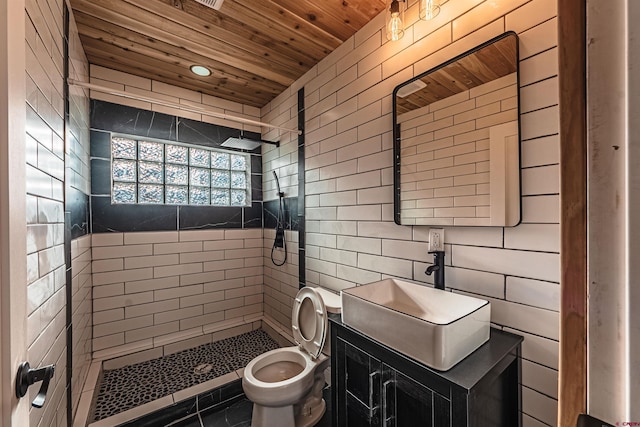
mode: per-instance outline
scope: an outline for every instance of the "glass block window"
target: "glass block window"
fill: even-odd
[[[250,206],[250,160],[249,155],[175,143],[139,140],[115,135],[111,140],[112,168],[112,203],[117,204],[211,205],[218,206]]]

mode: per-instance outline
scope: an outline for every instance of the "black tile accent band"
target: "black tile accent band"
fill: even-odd
[[[64,159],[64,190],[63,200],[64,208],[64,250],[66,267],[65,274],[65,315],[66,349],[66,376],[65,380],[66,396],[66,413],[68,422],[71,423],[73,419],[72,384],[73,338],[72,317],[73,313],[72,302],[72,289],[71,250],[72,228],[72,214],[70,211],[69,196],[69,192],[71,188],[70,182],[68,156],[65,152]],[[64,77],[63,88],[64,116],[63,124],[64,146],[69,147],[68,141],[69,135],[68,129],[70,118],[69,91],[68,79],[69,75],[69,45],[70,23],[70,15],[67,3],[63,3],[63,29],[64,33],[63,48],[63,73]]]
[[[110,149],[111,133],[120,133],[140,137],[146,137],[200,145],[217,149],[230,136],[239,136],[241,131],[237,129],[196,121],[92,99],[91,104],[91,196],[91,229],[92,233],[113,232],[191,230],[218,228],[263,228],[262,183],[262,159],[260,146],[253,151],[233,150],[249,153],[251,158],[251,206],[239,207],[144,205],[124,205],[111,203],[111,158]],[[261,135],[255,132],[244,132],[244,137],[260,139]]]
[[[299,288],[304,287],[306,282],[305,263],[305,172],[305,116],[304,93],[304,86],[298,92],[298,128],[301,132],[298,137],[298,208],[299,262]]]

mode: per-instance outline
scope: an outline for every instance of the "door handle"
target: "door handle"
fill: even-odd
[[[393,415],[388,416],[388,404],[387,400],[388,392],[388,388],[395,383],[395,380],[391,379],[383,383],[382,396],[383,413],[382,418],[383,427],[387,427],[389,422],[393,419]]]
[[[16,395],[19,399],[25,396],[29,387],[34,383],[42,381],[41,387],[37,395],[33,401],[31,406],[38,408],[42,408],[44,404],[50,381],[54,374],[55,368],[55,364],[36,369],[31,368],[28,362],[23,362],[18,369],[16,380]]]
[[[369,420],[373,419],[377,410],[379,406],[378,402],[374,402],[375,398],[374,392],[375,388],[375,378],[380,375],[380,371],[376,371],[369,374]]]

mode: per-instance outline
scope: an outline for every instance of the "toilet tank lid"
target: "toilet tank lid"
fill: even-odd
[[[325,305],[327,312],[332,313],[341,313],[341,304],[342,304],[340,295],[332,292],[326,289],[319,287],[315,287],[314,289],[321,297]]]

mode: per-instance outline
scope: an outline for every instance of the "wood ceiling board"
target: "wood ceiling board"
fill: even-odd
[[[221,62],[236,68],[251,70],[279,83],[289,86],[297,76],[291,68],[280,66],[256,56],[245,55],[230,46],[177,24],[163,17],[149,13],[120,0],[101,0],[101,3],[113,7],[107,8],[93,4],[88,0],[74,0],[74,4],[77,9],[85,13],[102,19],[124,28],[134,28],[138,31],[151,37],[183,48],[197,54],[216,58]],[[118,12],[112,9],[117,3]]]
[[[198,16],[207,21],[215,22],[213,15],[218,15],[215,17],[221,26],[226,26],[230,30],[236,33],[238,25],[245,29],[243,36],[252,37],[254,33],[270,40],[269,45],[276,49],[291,50],[297,53],[305,55],[311,55],[315,58],[322,58],[339,46],[343,42],[313,26],[306,21],[292,14],[269,1],[256,1],[248,5],[234,0],[226,0],[223,4],[222,20],[219,13],[192,0],[181,0],[181,8],[187,13]],[[176,0],[160,0],[169,4]]]
[[[313,24],[318,27],[339,39],[343,41],[347,39],[368,22],[371,18],[365,19],[362,6],[355,7],[350,4],[358,5],[363,2],[367,1],[374,5],[379,3],[381,12],[385,6],[384,2],[377,0],[359,0],[351,2],[340,0],[273,0],[276,4]]]
[[[219,81],[223,81],[240,86],[250,86],[275,95],[281,93],[286,87],[279,84],[239,69],[233,69],[228,73],[229,68],[222,64],[205,57],[148,37],[121,27],[117,27],[111,24],[90,16],[77,12],[78,18],[78,28],[88,44],[92,43],[90,39],[106,42],[156,59],[172,60],[174,64],[183,66],[183,71],[195,63],[207,66],[212,71],[212,75],[203,79],[212,84]]]
[[[161,81],[237,102],[262,107],[294,82],[367,23],[385,7],[384,0],[225,0],[220,10],[215,10],[191,0],[70,0],[83,45],[87,48],[90,63],[146,77],[155,76]],[[201,64],[211,68],[213,74],[209,80],[193,76],[187,68],[194,64]]]
[[[109,68],[147,78],[225,99],[232,97],[238,102],[260,108],[265,99],[271,99],[270,94],[242,91],[237,91],[221,86],[209,85],[199,80],[195,75],[191,76],[186,73],[180,73],[183,69],[138,54],[130,51],[130,59],[122,63],[122,56],[118,47],[104,43],[84,44],[87,55],[91,63],[98,65],[109,64]]]
[[[292,49],[288,46],[275,46],[274,39],[257,31],[247,30],[247,26],[241,21],[237,21],[217,13],[212,9],[202,5],[196,9],[194,14],[166,4],[161,0],[124,0],[125,2],[158,16],[163,17],[183,28],[188,29],[182,36],[187,37],[194,36],[188,31],[192,31],[201,36],[208,37],[215,45],[224,44],[230,50],[239,50],[239,53],[257,57],[263,59],[274,66],[311,68],[319,59],[312,56]],[[219,20],[213,22],[203,19],[195,13],[208,13],[210,20],[216,16]]]

